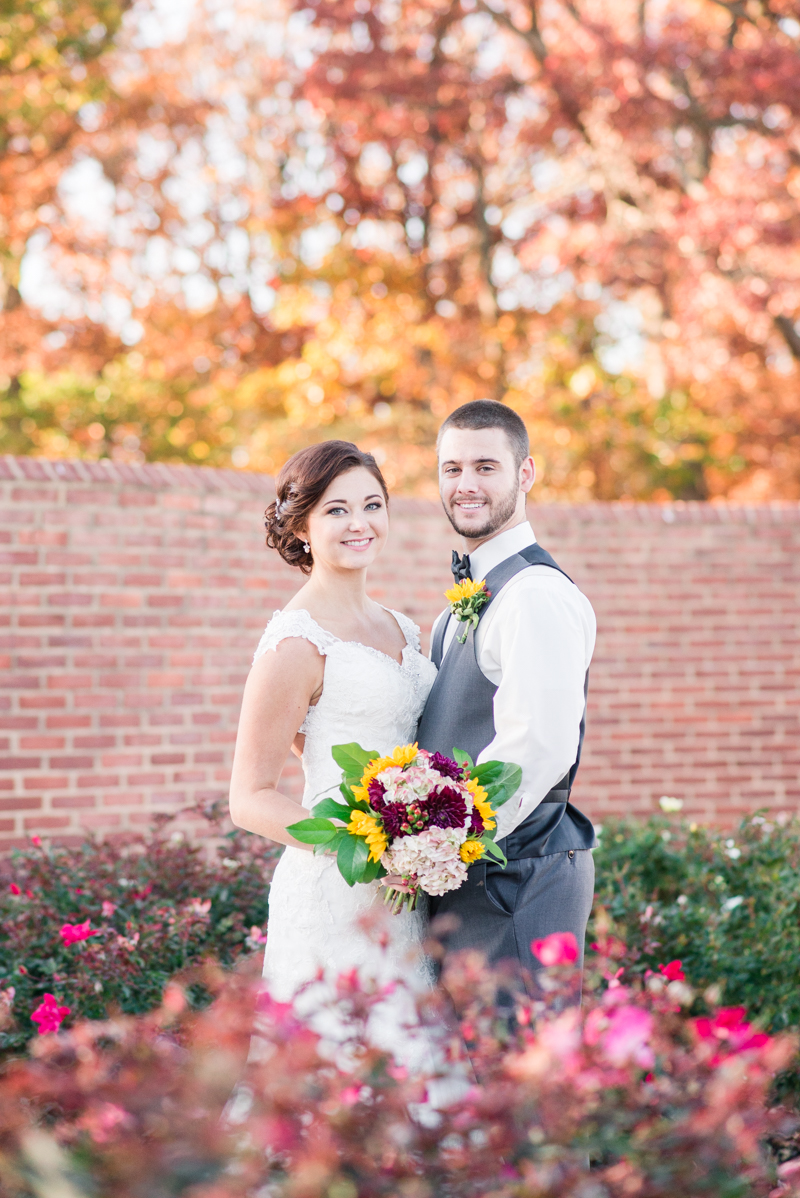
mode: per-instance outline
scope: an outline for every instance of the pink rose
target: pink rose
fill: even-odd
[[[553,933],[544,938],[532,941],[531,948],[533,953],[543,965],[547,967],[574,963],[578,958],[578,945],[574,934],[570,932]]]
[[[84,941],[93,936],[100,935],[100,930],[90,930],[90,920],[87,918],[82,924],[65,924],[61,927],[60,932],[63,942],[65,946],[70,946],[76,943]]]
[[[608,1028],[602,1038],[602,1047],[611,1064],[620,1066],[632,1061],[644,1068],[650,1068],[654,1062],[654,1054],[649,1045],[649,1040],[653,1027],[653,1016],[638,1006],[626,1005],[616,1008],[609,1016]]]
[[[59,1006],[58,1002],[53,994],[46,993],[41,1004],[31,1015],[30,1019],[38,1025],[39,1034],[47,1034],[57,1032],[63,1019],[71,1013],[71,1009],[67,1006]]]

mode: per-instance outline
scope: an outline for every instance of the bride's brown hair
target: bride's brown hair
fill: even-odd
[[[266,544],[277,551],[286,562],[297,567],[304,573],[309,573],[313,564],[313,554],[305,551],[303,545],[308,516],[333,481],[343,473],[362,466],[371,473],[379,484],[388,505],[388,492],[385,481],[374,457],[349,441],[331,440],[306,448],[293,455],[280,471],[276,484],[277,498],[265,511]]]

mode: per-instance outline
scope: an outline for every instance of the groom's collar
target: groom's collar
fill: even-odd
[[[529,523],[525,520],[485,542],[469,555],[472,578],[477,581],[484,579],[493,568],[521,550],[536,543],[536,538]]]

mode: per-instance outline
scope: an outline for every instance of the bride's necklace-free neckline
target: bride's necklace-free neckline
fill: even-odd
[[[392,662],[396,666],[401,669],[405,667],[405,660],[406,652],[413,647],[408,641],[402,627],[393,612],[389,608],[382,608],[394,618],[401,633],[404,637],[405,643],[401,651],[401,659],[399,660],[392,655],[374,646],[358,640],[339,637],[317,621],[306,608],[283,609],[285,611],[301,611],[319,628],[328,636],[340,644],[356,646],[387,660]]]

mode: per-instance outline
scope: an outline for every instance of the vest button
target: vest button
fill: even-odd
[[[574,851],[569,849],[568,853],[568,857],[571,861],[574,857]]]

